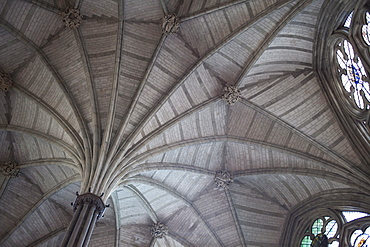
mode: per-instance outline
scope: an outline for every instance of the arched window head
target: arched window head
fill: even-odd
[[[333,211],[332,215],[328,214],[328,215],[318,217],[314,220],[305,228],[307,230],[302,235],[300,247],[337,247],[341,246],[358,247],[366,247],[370,246],[370,215],[363,212],[349,211],[337,212]]]

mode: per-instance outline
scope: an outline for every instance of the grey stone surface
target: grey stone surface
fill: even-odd
[[[337,109],[339,104],[327,87],[328,82],[322,75],[329,63],[328,59],[317,60],[324,51],[320,42],[334,31],[323,28],[335,24],[334,15],[343,16],[354,8],[355,1],[303,0],[196,0],[106,0],[60,0],[5,0],[0,2],[0,67],[12,77],[13,87],[0,94],[0,161],[13,160],[20,164],[21,174],[12,180],[0,174],[0,246],[54,246],[61,242],[73,214],[72,202],[76,191],[101,195],[104,202],[111,205],[96,224],[89,246],[284,246],[279,243],[290,214],[310,200],[309,210],[315,212],[314,201],[327,194],[338,195],[337,202],[349,207],[351,196],[361,203],[355,205],[369,208],[368,198],[370,185],[368,170],[370,156],[366,129],[354,130],[353,118]],[[60,12],[75,6],[83,16],[78,29],[66,28]],[[162,18],[170,13],[177,15],[180,27],[178,31],[169,35],[162,33]],[[229,171],[233,181],[226,190],[215,188],[216,171]],[[159,218],[170,230],[162,239],[153,239],[149,229]],[[230,107],[221,98],[225,85],[233,85],[237,90],[237,97],[229,97]],[[177,26],[166,22],[165,29],[172,30]],[[348,194],[345,202],[339,200],[342,192]],[[333,11],[323,11],[333,4]]]

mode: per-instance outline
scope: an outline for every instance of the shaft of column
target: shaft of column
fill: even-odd
[[[82,204],[80,207],[82,207],[81,213],[80,214],[75,225],[73,227],[72,233],[66,246],[68,247],[77,246],[79,245],[75,245],[75,243],[77,239],[83,237],[80,235],[80,231],[83,226],[84,226],[86,214],[88,211],[89,205]]]
[[[91,237],[94,227],[92,224],[91,224],[86,235],[85,240],[82,246],[85,247],[87,247]],[[98,215],[98,213],[95,209],[94,213],[93,218],[96,218]]]
[[[72,234],[74,227],[75,226],[80,214],[81,214],[82,208],[83,207],[78,207],[78,208],[75,212],[71,222],[66,232],[61,246],[66,246],[68,244],[68,240],[69,240]]]
[[[83,226],[79,235],[79,239],[77,243],[77,246],[82,246],[85,241],[87,235],[86,234],[91,227],[92,229],[95,224],[96,219],[93,219],[93,215],[94,215],[96,210],[95,209],[93,206],[92,208],[90,204],[90,209],[88,213],[86,218],[85,223]]]
[[[103,214],[106,206],[105,205],[100,197],[91,193],[85,193],[77,197],[73,205],[75,213],[61,245],[63,247],[76,247],[87,246],[89,242],[90,238],[96,222]]]

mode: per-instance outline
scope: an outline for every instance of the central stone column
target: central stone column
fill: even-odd
[[[88,246],[89,241],[95,225],[95,223],[103,214],[105,210],[106,206],[100,196],[90,193],[86,193],[79,196],[77,192],[77,198],[73,204],[74,212],[75,212],[72,220],[68,228],[63,240],[62,247],[72,247]]]

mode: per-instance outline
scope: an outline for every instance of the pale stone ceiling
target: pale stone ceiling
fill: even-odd
[[[368,168],[355,146],[349,140],[327,100],[314,67],[314,53],[318,19],[325,0],[184,0],[76,0],[0,0],[0,69],[12,75],[15,84],[9,92],[0,92],[0,161],[13,159],[21,164],[21,177],[8,179],[0,175],[0,223],[0,246],[58,246],[73,214],[70,204],[74,199],[76,191],[86,192],[89,187],[97,194],[104,192],[110,206],[95,228],[90,246],[258,246],[278,246],[287,215],[297,204],[331,191],[350,190],[370,193]],[[79,6],[84,19],[78,30],[65,29],[59,12],[70,6]],[[181,21],[179,33],[166,36],[161,33],[160,20],[167,13],[177,13]],[[241,91],[242,99],[231,107],[219,98],[225,85],[236,85]],[[234,174],[234,181],[229,190],[215,189],[214,172],[227,169]],[[169,235],[162,239],[152,240],[149,226],[156,221],[164,222],[169,228]]]

